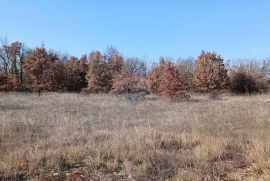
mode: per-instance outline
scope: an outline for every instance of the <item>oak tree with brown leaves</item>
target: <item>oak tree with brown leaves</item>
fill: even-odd
[[[159,62],[159,64],[154,65],[151,70],[148,77],[148,85],[151,93],[158,94],[158,90],[160,85],[162,72],[163,72],[165,64],[165,59],[162,57],[160,57]]]
[[[108,67],[102,55],[99,51],[94,52],[90,53],[90,57],[89,66],[87,77],[86,77],[88,82],[88,86],[87,88],[89,92],[95,93],[108,92],[110,88],[108,82],[109,82],[109,78]]]
[[[38,47],[33,50],[27,55],[23,66],[27,80],[28,83],[32,91],[37,92],[40,94],[42,91],[53,91],[55,88],[55,77],[54,68],[57,57],[54,56],[49,54],[44,47]]]
[[[7,91],[14,90],[18,90],[20,86],[20,77],[18,75],[12,74],[5,74],[0,72],[0,92],[2,91],[6,92]]]
[[[180,77],[180,73],[177,69],[174,64],[170,62],[166,62],[162,71],[161,72],[160,81],[159,85],[158,90],[159,95],[163,97],[175,100],[184,96],[185,94],[181,81]]]
[[[201,55],[200,55],[196,61],[195,65],[195,69],[193,74],[193,78],[194,86],[195,84],[197,90],[203,92],[207,92],[215,90],[220,90],[225,89],[228,84],[229,79],[228,78],[226,69],[222,58],[214,52],[208,52],[202,51]]]
[[[111,56],[107,58],[108,79],[108,86],[109,90],[111,90],[113,85],[113,80],[121,73],[124,63],[123,58],[120,54],[116,52],[117,53],[112,54]]]

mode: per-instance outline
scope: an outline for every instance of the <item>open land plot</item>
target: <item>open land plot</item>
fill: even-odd
[[[39,96],[32,94],[10,93],[0,95],[0,180],[153,180],[270,180],[270,95],[238,96],[230,96],[224,95],[214,101],[206,95],[192,95],[190,101],[172,102],[147,97],[143,100],[128,100],[122,97],[116,97],[108,95],[92,95],[86,96],[79,94],[63,93],[50,93]]]

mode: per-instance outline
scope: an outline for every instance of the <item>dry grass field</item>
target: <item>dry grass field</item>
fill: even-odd
[[[33,94],[9,93],[0,95],[0,180],[49,180],[136,180],[140,181],[149,180],[270,180],[270,95],[238,96],[223,95],[218,99],[210,99],[208,95],[192,95],[190,101],[172,102],[161,100],[156,100],[151,96],[142,101],[134,101],[128,100],[123,97],[115,97],[107,95],[91,95],[50,93],[39,96]]]

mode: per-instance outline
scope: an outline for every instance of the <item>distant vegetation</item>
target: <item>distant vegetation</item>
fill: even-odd
[[[157,94],[165,98],[174,99],[180,98],[186,95],[191,91],[206,92],[222,92],[230,90],[235,93],[249,93],[262,92],[269,89],[270,69],[270,59],[264,61],[259,63],[255,60],[243,61],[237,65],[225,65],[223,58],[214,52],[208,52],[204,51],[195,59],[179,59],[179,61],[174,61],[161,57],[158,63],[148,69],[146,61],[136,58],[126,58],[121,55],[117,49],[110,47],[103,53],[99,51],[91,52],[89,56],[85,54],[80,58],[72,56],[66,56],[60,55],[52,50],[48,50],[43,46],[31,49],[26,47],[23,43],[17,41],[9,44],[5,39],[0,48],[0,91],[31,91],[41,93],[45,91],[65,91],[91,93],[112,93],[116,94],[131,93],[147,93]]]
[[[227,93],[238,94],[248,94],[268,92],[270,85],[270,59],[262,60],[238,60],[230,65],[217,53],[204,51],[196,58],[190,58],[174,60],[162,56],[150,68],[146,61],[136,57],[126,58],[115,48],[109,46],[105,52],[94,51],[81,57],[62,55],[42,46],[31,49],[26,47],[23,43],[2,41],[0,49],[0,180],[108,180],[171,180],[175,181],[190,180],[270,180],[269,108],[270,98],[269,93],[246,96],[231,96]],[[44,94],[39,96],[30,92]],[[125,96],[110,96],[110,94]]]

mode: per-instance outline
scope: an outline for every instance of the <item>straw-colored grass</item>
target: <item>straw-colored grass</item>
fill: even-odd
[[[144,101],[128,100],[122,97],[115,97],[107,95],[91,95],[50,93],[39,96],[32,94],[10,93],[0,95],[0,180],[153,180],[270,180],[270,95],[240,96],[222,96],[214,101],[205,95],[192,95],[190,101],[172,102],[148,97]]]

